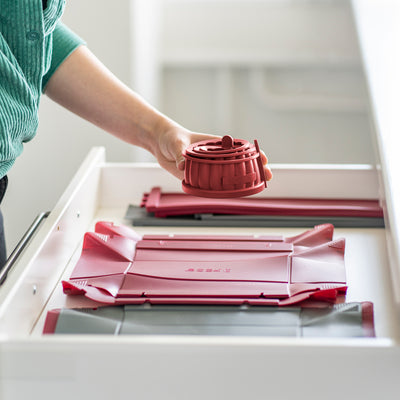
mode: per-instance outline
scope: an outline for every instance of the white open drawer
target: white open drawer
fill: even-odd
[[[104,149],[94,147],[53,211],[41,226],[0,289],[0,399],[24,399],[30,397],[66,399],[72,396],[106,399],[130,395],[136,398],[198,399],[287,398],[294,395],[298,398],[323,397],[330,400],[346,393],[346,398],[376,398],[385,392],[385,398],[396,398],[400,360],[399,334],[400,328],[397,308],[392,291],[390,265],[386,248],[387,231],[383,229],[335,229],[335,237],[346,237],[346,268],[349,287],[347,301],[373,301],[375,308],[376,339],[320,339],[268,337],[150,336],[41,335],[46,312],[50,309],[74,305],[74,300],[63,295],[60,280],[67,278],[80,254],[84,232],[93,229],[95,221],[104,220],[122,223],[128,203],[138,204],[143,193],[157,185],[166,191],[180,190],[180,183],[156,165],[142,164],[110,164],[106,162]],[[272,197],[303,197],[376,198],[378,191],[377,171],[367,166],[295,166],[275,165],[274,179],[265,193]],[[291,235],[305,230],[301,228],[229,228],[229,233],[265,233]],[[224,228],[195,228],[139,227],[137,232],[225,232]]]

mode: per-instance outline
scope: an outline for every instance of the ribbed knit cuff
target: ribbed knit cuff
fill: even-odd
[[[42,91],[44,91],[47,84],[53,74],[56,70],[62,63],[76,48],[85,43],[86,42],[82,39],[62,23],[60,21],[53,32],[53,36],[52,59],[51,64],[49,70],[43,78],[42,85]]]

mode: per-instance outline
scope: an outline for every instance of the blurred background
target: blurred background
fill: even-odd
[[[117,0],[68,0],[63,21],[86,41],[89,47],[119,78],[166,114],[191,130],[219,134],[227,134],[252,141],[256,137],[272,163],[341,163],[374,164],[374,152],[371,140],[367,96],[350,1],[346,0]],[[154,161],[147,153],[121,142],[43,97],[40,112],[40,126],[36,138],[28,144],[9,175],[9,190],[2,205],[9,253],[38,213],[52,209],[91,147],[105,145],[108,162]]]

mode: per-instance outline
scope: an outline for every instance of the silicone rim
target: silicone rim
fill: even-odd
[[[265,182],[262,182],[256,186],[250,187],[250,188],[230,190],[224,190],[220,191],[214,190],[208,190],[197,188],[193,188],[192,186],[188,185],[184,182],[182,182],[182,188],[185,193],[195,196],[199,197],[218,198],[226,198],[243,197],[253,195],[262,191],[265,189]]]

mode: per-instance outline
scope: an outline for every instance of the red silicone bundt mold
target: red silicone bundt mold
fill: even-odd
[[[244,139],[233,139],[231,136],[227,135],[220,139],[203,141],[192,144],[184,151],[183,155],[185,158],[185,173],[182,185],[184,192],[195,196],[219,198],[227,198],[247,196],[252,195],[261,191],[267,187],[264,171],[259,148],[256,139],[253,145]]]

